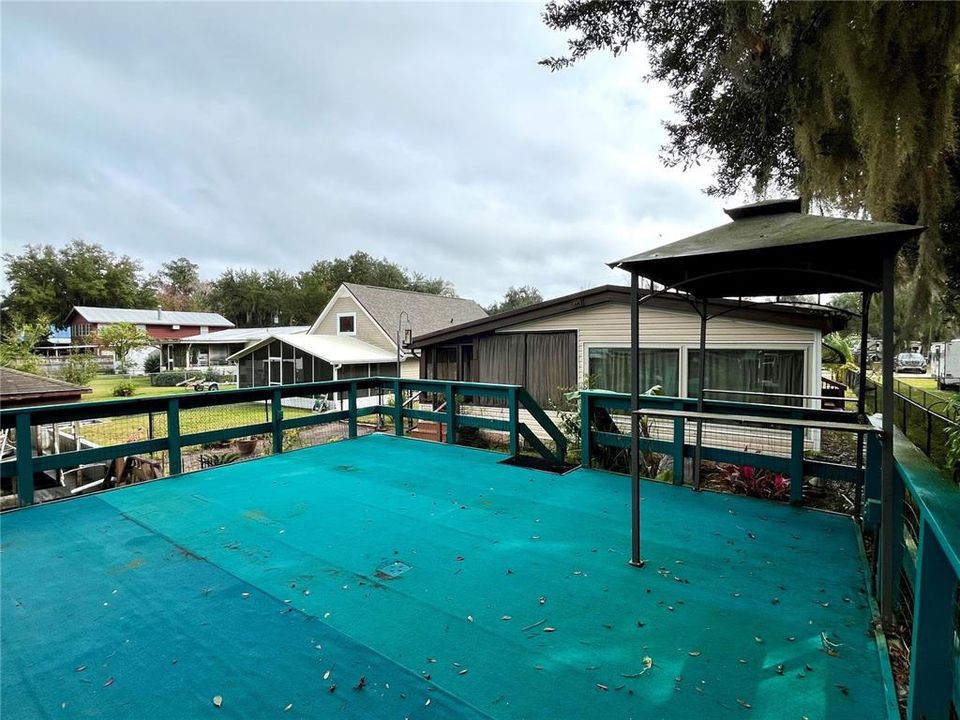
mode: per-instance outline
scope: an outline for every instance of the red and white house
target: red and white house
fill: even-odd
[[[163,340],[174,340],[187,337],[206,334],[234,327],[233,323],[218,313],[174,311],[164,310],[158,306],[155,310],[77,306],[70,311],[64,324],[70,328],[71,344],[85,344],[88,338],[102,328],[116,323],[130,323],[145,331],[149,336],[156,339],[158,347]],[[110,355],[110,350],[101,349],[100,354]],[[137,360],[133,359],[131,364],[138,365]]]

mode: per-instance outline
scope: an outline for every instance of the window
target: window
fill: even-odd
[[[337,322],[338,334],[349,335],[356,335],[356,313],[337,313]]]
[[[207,326],[200,326],[200,335],[204,335],[209,333],[209,327]]]
[[[625,393],[630,392],[630,348],[590,348],[588,356],[588,371],[591,387]],[[679,349],[655,349],[641,348],[639,352],[640,392],[645,392],[656,385],[661,387],[660,395],[677,396],[679,392]]]
[[[732,401],[802,405],[801,399],[784,397],[783,395],[802,395],[804,388],[804,354],[802,350],[712,349],[708,349],[706,353],[705,384],[707,389],[722,390],[736,390],[767,393],[770,397],[762,398],[752,395],[716,394],[707,397]],[[695,397],[698,392],[700,357],[699,350],[690,350],[688,356],[688,396]]]
[[[74,340],[77,340],[85,338],[94,332],[92,324],[86,323],[79,323],[72,326],[72,336]]]

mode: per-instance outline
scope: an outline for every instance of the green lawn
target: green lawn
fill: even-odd
[[[86,402],[93,401],[122,399],[113,396],[113,389],[120,381],[130,381],[136,386],[134,397],[145,397],[188,392],[192,393],[196,391],[191,387],[173,387],[151,386],[148,376],[139,376],[127,377],[119,375],[99,375],[86,385],[92,388],[93,392],[82,396],[82,401]],[[222,389],[233,389],[233,384],[223,384]]]
[[[153,438],[162,438],[167,436],[166,413],[154,413],[152,420],[147,414],[121,417],[83,425],[81,435],[92,442],[104,446]],[[247,402],[232,405],[186,410],[180,412],[180,431],[182,435],[267,422],[270,417],[263,404]],[[285,407],[283,413],[286,419],[312,414],[308,410]]]
[[[941,399],[949,400],[959,394],[955,391],[949,391],[939,390],[935,379],[927,377],[912,377],[902,374],[895,377],[899,382],[924,391]],[[914,397],[919,398],[916,394]]]

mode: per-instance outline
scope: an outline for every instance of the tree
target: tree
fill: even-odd
[[[98,245],[75,239],[60,249],[49,245],[28,245],[20,254],[4,253],[5,275],[10,290],[4,299],[4,323],[17,320],[32,321],[41,316],[49,317],[58,325],[64,321],[73,306],[88,305],[115,307],[150,307],[156,304],[156,289],[150,280],[143,276],[141,263],[127,256],[117,256]]]
[[[543,20],[554,29],[579,33],[568,42],[569,55],[542,61],[552,69],[561,69],[600,49],[618,55],[639,41],[649,49],[652,79],[668,84],[679,120],[665,122],[668,138],[663,157],[667,164],[689,166],[709,157],[718,163],[716,183],[707,191],[727,196],[749,185],[759,195],[771,189],[798,191],[809,203],[879,220],[922,223],[929,228],[908,258],[900,284],[912,296],[908,323],[936,322],[931,311],[946,293],[943,258],[960,256],[960,232],[946,220],[958,210],[958,141],[960,137],[960,4],[891,2],[745,2],[640,0],[600,3],[581,0],[548,3]],[[955,317],[960,313],[956,303],[946,309]]]
[[[160,271],[152,279],[157,289],[157,302],[167,309],[185,311],[202,311],[208,309],[210,286],[199,279],[199,266],[184,256],[163,264]]]
[[[495,303],[487,308],[488,313],[494,314],[516,309],[542,302],[543,298],[539,290],[532,286],[525,286],[519,287],[511,286],[506,292],[501,303]]]
[[[152,344],[153,340],[144,330],[131,323],[121,322],[100,327],[93,335],[93,339],[97,344],[112,350],[117,366],[122,369],[126,367],[127,359],[129,353]]]
[[[18,322],[7,329],[0,335],[0,367],[36,374],[40,372],[41,366],[40,358],[32,352],[34,347],[49,336],[49,322],[47,318],[41,317],[33,322]]]

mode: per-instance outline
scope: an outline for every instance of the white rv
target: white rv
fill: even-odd
[[[929,374],[936,380],[939,389],[953,389],[960,390],[960,338],[946,342],[932,343],[930,347],[929,366]]]

